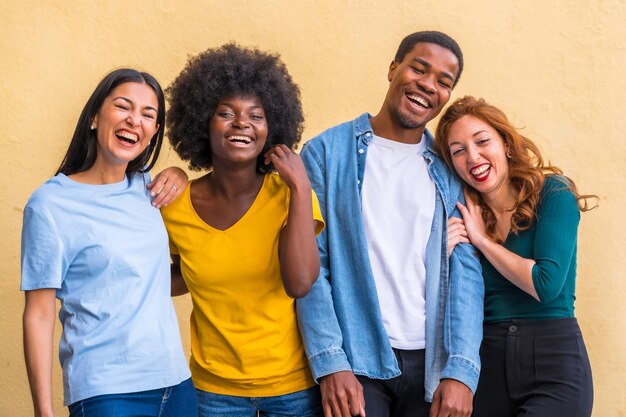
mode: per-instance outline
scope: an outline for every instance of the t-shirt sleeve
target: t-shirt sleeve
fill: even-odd
[[[315,226],[315,234],[318,235],[322,232],[325,227],[325,223],[321,212],[320,205],[316,193],[312,189],[312,203],[313,219],[316,221]]]
[[[536,263],[532,270],[532,279],[539,298],[543,303],[552,301],[561,291],[568,275],[569,269],[576,246],[580,213],[576,198],[566,184],[554,178],[549,177],[546,181],[539,208],[534,245],[534,259]]]
[[[66,251],[54,221],[46,210],[27,206],[24,211],[21,246],[21,284],[20,289],[24,291],[48,288],[61,288],[69,263],[67,259]]]

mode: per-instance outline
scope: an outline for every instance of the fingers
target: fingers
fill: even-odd
[[[457,202],[456,205],[461,214],[463,218],[463,221],[466,221],[467,216],[470,214],[468,210],[464,205],[459,202]]]
[[[433,402],[431,408],[430,417],[470,417],[472,410],[472,403],[473,395],[470,389],[458,381],[443,379],[433,397]]]
[[[326,402],[323,402],[323,407],[324,417],[333,417],[333,413],[332,408],[330,404]]]
[[[270,162],[275,163],[275,162],[292,154],[290,148],[283,144],[279,144],[274,146],[267,151],[264,156],[265,164],[269,164]]]
[[[343,417],[360,416],[365,417],[365,404],[362,387],[352,372],[346,371],[341,371],[322,378],[320,382],[320,387],[322,395],[322,401],[325,417]]]
[[[152,202],[152,205],[157,208],[165,207],[175,200],[183,191],[187,183],[182,183],[176,180],[169,180],[165,179],[163,185],[159,186],[158,183],[151,187],[151,195],[155,196]],[[154,184],[154,180],[152,184],[150,185]]]

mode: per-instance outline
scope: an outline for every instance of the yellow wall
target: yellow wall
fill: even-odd
[[[302,90],[307,138],[327,127],[366,111],[377,112],[385,93],[387,67],[402,36],[416,30],[435,29],[449,33],[459,41],[465,53],[466,69],[453,96],[477,94],[502,107],[542,147],[545,156],[577,180],[581,190],[601,195],[601,208],[583,216],[580,234],[577,314],[587,343],[593,367],[596,399],[594,416],[626,416],[626,398],[623,387],[626,376],[626,303],[622,301],[626,288],[625,223],[622,219],[626,203],[625,132],[626,5],[623,0],[540,0],[514,1],[492,0],[443,1],[317,0],[294,1],[264,0],[238,2],[153,0],[149,1],[67,1],[3,0],[0,4],[0,199],[0,229],[5,255],[0,262],[0,416],[18,417],[32,415],[21,345],[21,313],[24,298],[19,291],[19,267],[21,212],[30,193],[53,173],[61,159],[82,106],[100,78],[114,67],[131,66],[151,71],[165,86],[176,76],[189,55],[230,40],[280,52]],[[186,348],[189,344],[187,326],[189,299],[176,300]],[[58,415],[67,415],[61,407],[60,369],[55,357],[55,398]],[[167,148],[159,166],[180,163]]]

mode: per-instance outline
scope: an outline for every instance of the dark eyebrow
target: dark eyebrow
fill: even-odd
[[[416,61],[422,65],[429,69],[433,66],[427,61],[421,58],[417,57],[416,57],[412,60]],[[442,70],[441,75],[444,77],[449,79],[453,82],[455,82],[455,77],[450,73]]]
[[[228,107],[232,109],[233,105],[232,103],[226,101],[218,103],[218,106],[222,105]],[[259,105],[261,104],[257,105],[254,105],[249,108],[251,110],[260,109],[264,111],[264,109],[263,105]]]
[[[126,102],[130,105],[132,106],[134,104],[131,100],[126,97],[122,96],[118,96],[113,99],[113,100],[120,99],[124,100]],[[143,109],[147,110],[151,110],[154,111],[158,113],[158,110],[155,108],[151,106],[147,106]]]

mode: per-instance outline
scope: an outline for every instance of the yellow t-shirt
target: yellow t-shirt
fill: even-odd
[[[266,174],[261,188],[250,208],[234,225],[223,231],[211,227],[200,218],[192,206],[189,184],[180,198],[162,211],[170,241],[171,253],[179,255],[182,273],[193,302],[191,318],[191,355],[190,366],[195,387],[213,393],[240,396],[271,396],[287,394],[308,388],[314,385],[305,354],[296,319],[295,300],[286,295],[281,281],[278,248],[280,232],[287,222],[290,192],[288,187],[277,174]],[[316,234],[323,230],[323,222],[317,198],[313,192],[312,200],[314,220],[318,220]]]

